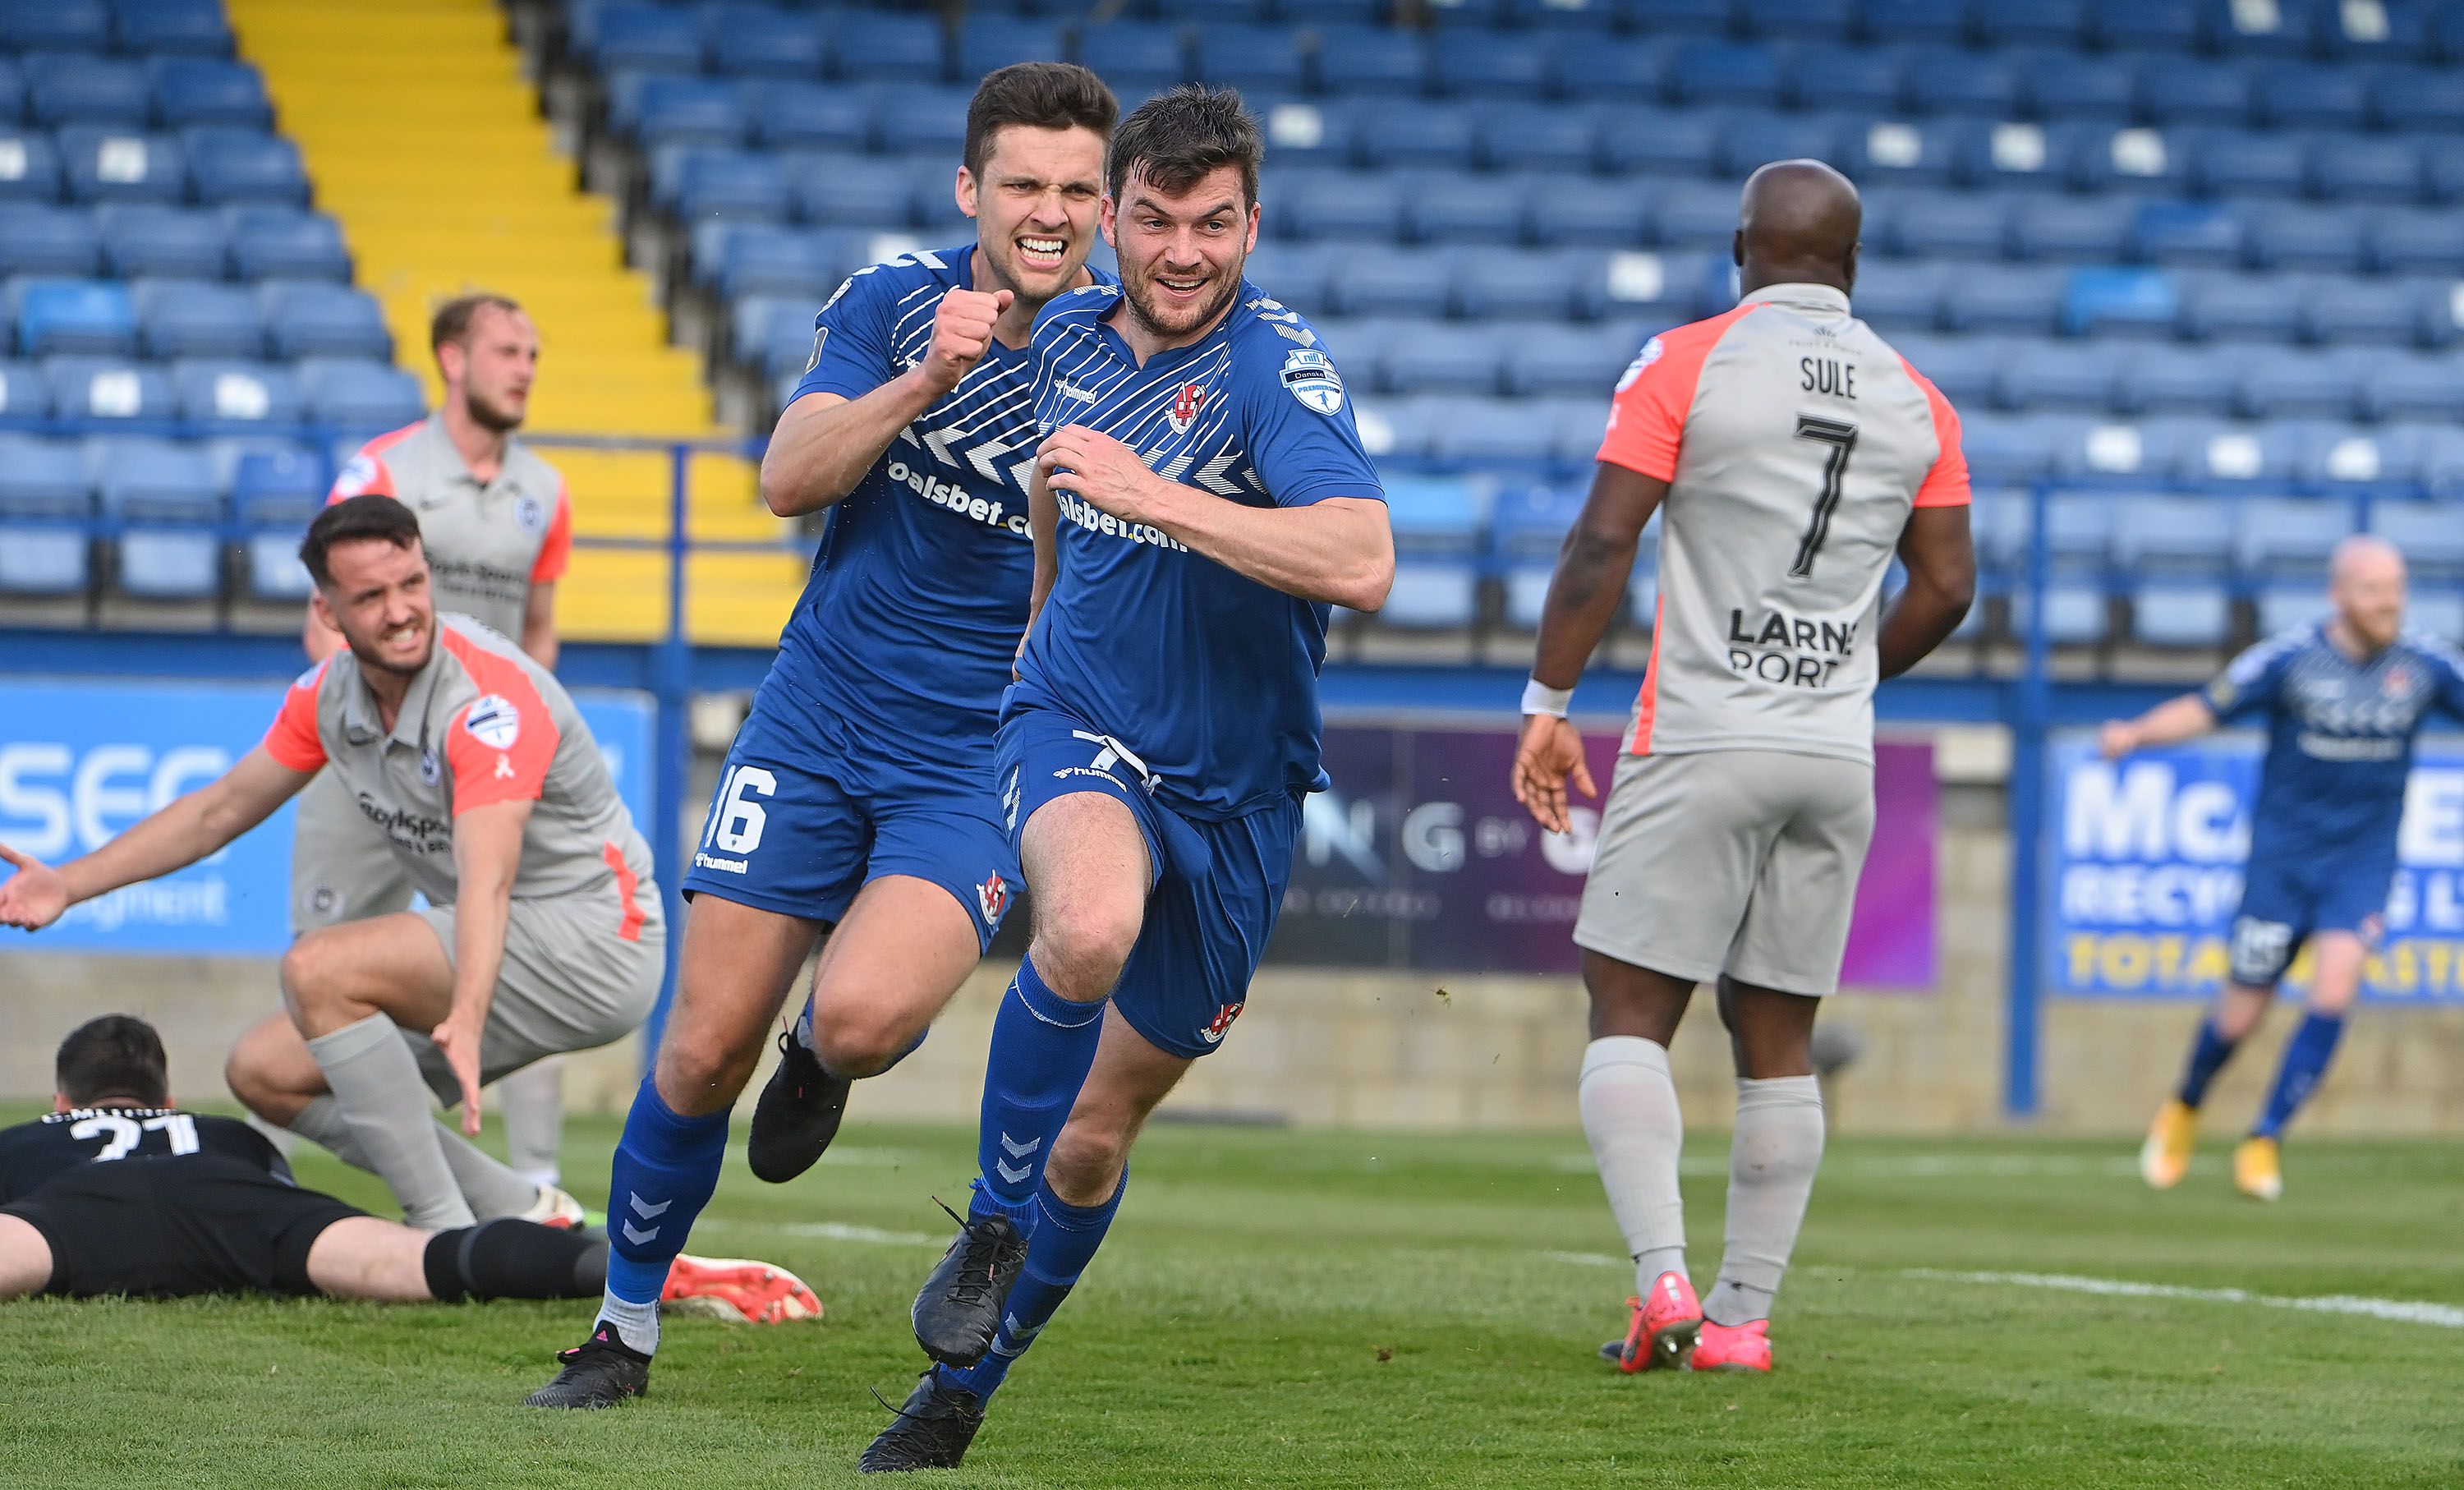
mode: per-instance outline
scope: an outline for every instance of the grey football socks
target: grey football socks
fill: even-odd
[[[478,1221],[524,1216],[539,1200],[539,1187],[469,1142],[461,1134],[441,1124],[436,1126],[437,1141],[466,1204]],[[352,1166],[376,1172],[377,1167],[362,1148],[335,1098],[322,1095],[311,1101],[292,1124],[288,1133],[312,1140]]]
[[[1637,1265],[1637,1293],[1645,1294],[1662,1272],[1684,1273],[1683,1205],[1679,1188],[1679,1160],[1683,1126],[1664,1045],[1638,1037],[1606,1037],[1592,1041],[1585,1050],[1577,1099],[1584,1128],[1614,1215]]]
[[[561,1063],[553,1057],[506,1074],[494,1085],[495,1109],[502,1119],[511,1171],[537,1185],[556,1185],[560,1178],[560,1155],[563,1115]]]
[[[1716,1285],[1705,1301],[1705,1317],[1716,1324],[1735,1326],[1768,1318],[1804,1215],[1824,1145],[1824,1118],[1816,1077],[1807,1076],[1737,1081],[1737,1115],[1732,1142],[1725,1251]]]
[[[407,1222],[421,1230],[439,1231],[473,1226],[475,1218],[444,1154],[440,1131],[430,1113],[430,1096],[414,1057],[392,1019],[381,1012],[306,1042],[369,1167],[386,1181],[403,1206]]]

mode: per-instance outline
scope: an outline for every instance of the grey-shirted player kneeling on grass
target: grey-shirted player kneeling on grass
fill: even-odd
[[[576,1232],[510,1218],[433,1233],[385,1220],[295,1183],[285,1161],[263,1136],[241,1121],[178,1109],[171,1098],[165,1052],[157,1031],[134,1016],[110,1015],[86,1022],[69,1035],[57,1052],[54,1113],[0,1131],[0,1301],[28,1295],[169,1297],[260,1292],[409,1303],[590,1297],[603,1288],[609,1246]],[[819,1317],[820,1303],[795,1276],[766,1263],[682,1258],[670,1275],[665,1306],[740,1322],[774,1323]]]
[[[604,1045],[633,1030],[649,1013],[663,975],[664,920],[649,855],[572,701],[551,674],[496,633],[434,609],[416,515],[403,502],[372,493],[328,506],[310,526],[300,556],[318,582],[315,604],[348,645],[293,685],[267,737],[220,778],[151,814],[91,854],[53,869],[0,845],[16,873],[0,887],[0,924],[39,930],[77,902],[197,863],[259,823],[324,769],[336,775],[389,844],[429,908],[319,928],[295,941],[279,964],[285,1008],[242,1035],[226,1069],[232,1091],[263,1120],[306,1135],[386,1179],[414,1226],[445,1230],[489,1216],[557,1216],[556,1198],[432,1121],[429,1093],[462,1105],[462,1131],[477,1135],[479,1085],[548,1055]]]
[[[1854,187],[1827,165],[1804,160],[1765,166],[1747,185],[1735,245],[1744,301],[1731,312],[1654,337],[1618,384],[1592,493],[1560,556],[1545,607],[1512,784],[1544,829],[1568,830],[1567,782],[1595,794],[1567,699],[1622,597],[1642,527],[1661,511],[1661,592],[1652,654],[1605,808],[1575,931],[1592,1009],[1578,1104],[1604,1184],[1639,1271],[1627,1337],[1608,1351],[1628,1371],[1659,1365],[1769,1370],[1768,1315],[1806,1207],[1823,1144],[1823,1113],[1809,1049],[1818,998],[1837,988],[1856,885],[1873,824],[1872,690],[1938,646],[1969,607],[1974,573],[1958,420],[1946,399],[1849,311],[1861,211]],[[1697,983],[1713,978],[1739,1076],[1725,1253],[1716,1288],[1699,1304],[1685,1270],[1678,1170],[1682,1126],[1666,1049]],[[1881,591],[1894,552],[1907,564],[1909,585],[1885,608]]]

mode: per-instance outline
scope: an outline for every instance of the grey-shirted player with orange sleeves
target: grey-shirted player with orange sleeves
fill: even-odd
[[[377,827],[428,908],[317,929],[293,943],[279,969],[287,1014],[272,1016],[241,1037],[226,1070],[234,1092],[264,1121],[299,1130],[313,1118],[320,1143],[386,1179],[415,1227],[471,1226],[490,1192],[532,1188],[432,1121],[429,1091],[462,1106],[462,1131],[477,1134],[479,1085],[547,1056],[608,1043],[647,1017],[663,976],[665,926],[649,854],[575,706],[551,674],[496,632],[435,611],[416,517],[406,504],[370,494],[328,506],[311,525],[300,555],[319,583],[315,604],[347,645],[294,684],[267,738],[220,778],[140,822],[93,853],[53,870],[0,846],[18,873],[0,887],[0,925],[41,928],[76,902],[195,863],[258,823],[322,772],[340,781],[353,811]]]
[[[1849,311],[1861,208],[1847,180],[1816,162],[1766,165],[1747,183],[1736,246],[1744,301],[1731,312],[1654,337],[1619,383],[1591,495],[1561,554],[1546,605],[1513,777],[1518,797],[1548,830],[1569,828],[1568,781],[1595,796],[1578,734],[1564,717],[1573,686],[1615,614],[1645,523],[1661,512],[1660,602],[1649,666],[1622,746],[1576,928],[1592,1011],[1579,1107],[1606,1190],[1638,1267],[1628,1334],[1604,1352],[1629,1371],[1662,1366],[1769,1370],[1768,1316],[1809,1197],[1823,1141],[1822,1109],[1809,1053],[1816,1004],[1837,987],[1855,888],[1873,824],[1873,690],[1939,646],[1969,609],[1975,577],[1958,418],[1937,390]],[[1697,982],[1714,978],[1739,1067],[1726,1251],[1716,1288],[1700,1304],[1685,1271],[1677,1166],[1682,1127],[1666,1049]],[[1886,606],[1881,591],[1894,553],[1907,565],[1908,585]]]

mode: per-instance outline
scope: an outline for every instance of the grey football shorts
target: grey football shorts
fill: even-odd
[[[648,920],[629,942],[616,934],[621,911],[613,891],[604,888],[569,896],[515,900],[511,905],[502,965],[481,1040],[482,1080],[488,1084],[546,1057],[601,1046],[622,1039],[643,1023],[655,1001],[664,975],[664,925]],[[458,1105],[461,1091],[444,1058],[425,1035],[404,1032],[430,1086],[448,1107]],[[454,907],[425,908],[416,912],[434,929],[451,961],[454,954]]]

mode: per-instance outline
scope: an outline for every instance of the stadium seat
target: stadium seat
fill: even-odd
[[[768,154],[730,150],[696,149],[670,146],[653,153],[651,161],[651,199],[675,214],[681,222],[693,223],[712,218],[775,222],[789,216],[791,200],[782,158]]]
[[[29,113],[35,123],[55,128],[75,124],[98,124],[141,131],[152,117],[152,94],[143,68],[135,62],[73,55],[37,55],[30,56],[27,75]]]
[[[2332,278],[2321,282],[2306,303],[2305,329],[2313,340],[2340,344],[2410,345],[2421,340],[2421,305],[2407,296],[2404,282],[2384,279]]]
[[[1068,55],[1067,41],[1061,26],[993,13],[969,11],[958,23],[952,48],[956,77],[975,79],[1001,67],[1026,61],[1065,61]]]
[[[1387,243],[1397,237],[1403,218],[1403,190],[1398,181],[1388,175],[1346,172],[1314,172],[1287,184],[1280,214],[1287,232],[1305,238],[1364,239]]]
[[[1662,187],[1653,208],[1654,233],[1659,243],[1669,248],[1715,252],[1731,246],[1736,230],[1739,207],[1736,189],[1730,186],[1709,183],[1678,182]]]
[[[2189,190],[2193,154],[2190,140],[2178,131],[2135,126],[2112,129],[2102,125],[2083,124],[2048,132],[2064,137],[2064,153],[2074,184],[2087,190],[2119,190],[2167,198],[2184,195]]]
[[[183,280],[146,279],[131,284],[132,300],[139,318],[141,346],[145,355],[161,359],[192,358],[255,359],[264,355],[267,339],[266,319],[255,292],[245,287]]]
[[[2140,585],[2130,596],[2133,636],[2144,645],[2159,647],[2213,648],[2224,646],[2231,635],[2231,596],[2219,585],[2152,583]]]
[[[2356,130],[2364,126],[2368,117],[2368,101],[2360,71],[2293,61],[2260,63],[2255,75],[2254,97],[2259,118],[2277,127]]]
[[[2432,55],[2430,7],[2419,0],[2394,0],[2390,3],[2320,5],[2314,13],[2319,40],[2329,54],[2344,61],[2418,61]]]
[[[1077,48],[1078,59],[1126,95],[1170,88],[1188,76],[1187,50],[1178,26],[1115,19],[1080,31]]]
[[[2245,252],[2245,224],[2243,215],[2226,204],[2153,201],[2141,205],[2135,233],[2138,255],[2151,263],[2189,266],[2227,266],[2240,263]]]
[[[1605,184],[1573,177],[1534,177],[1529,196],[1527,232],[1531,241],[1542,246],[1587,246],[1616,249],[1635,249],[1650,239],[1654,201],[1644,183],[1625,181]]]
[[[2137,103],[2137,83],[2132,70],[2113,58],[2059,51],[2025,54],[2014,57],[2025,108],[2038,119],[2052,121],[2096,121],[2125,122],[2132,119]]]
[[[296,370],[313,420],[343,430],[374,432],[399,427],[421,417],[425,409],[425,397],[417,378],[385,363],[348,359],[305,359]]]
[[[819,304],[852,267],[837,250],[831,235],[759,225],[719,223],[705,226],[725,230],[725,236],[715,241],[712,255],[705,257],[700,231],[695,232],[695,266],[728,301],[751,295],[803,296]]]
[[[206,127],[185,131],[183,136],[198,200],[208,205],[256,204],[305,207],[311,193],[297,146],[287,139],[223,127]]]
[[[2454,502],[2381,500],[2371,502],[2368,515],[2369,529],[2396,545],[2405,555],[2409,567],[2420,578],[2446,581],[2464,578],[2464,509]]]
[[[58,597],[83,594],[90,586],[91,541],[83,526],[23,521],[8,515],[0,507],[0,594],[21,597]]]
[[[2387,209],[2374,218],[2369,234],[2375,263],[2386,273],[2464,274],[2464,234],[2456,233],[2454,212],[2421,209]]]
[[[1623,369],[1634,361],[1639,346],[1636,340],[1622,325],[1534,327],[1507,341],[1503,353],[1504,375],[1510,393],[1525,397],[1585,396],[1603,402]],[[1593,429],[1593,444],[1595,448],[1598,429]]]
[[[1595,115],[1601,164],[1612,173],[1680,177],[1710,174],[1716,166],[1721,145],[1721,120],[1706,111],[1604,106]]]
[[[1514,244],[1522,235],[1526,216],[1524,191],[1513,178],[1435,171],[1413,182],[1406,203],[1406,219],[1413,238],[1429,243]]]
[[[2291,275],[2255,275],[2232,271],[2186,272],[2182,326],[2186,336],[2204,340],[2291,340],[2302,334],[2304,310],[2315,288],[2309,279]]]
[[[68,127],[59,132],[60,158],[70,198],[79,202],[147,202],[175,205],[188,194],[190,164],[182,143],[173,136],[137,133],[105,126],[87,124]]]
[[[885,151],[932,157],[945,164],[957,158],[963,148],[970,93],[962,88],[903,88],[883,90],[876,98],[875,133],[880,145]]]
[[[2181,496],[2131,492],[2118,496],[2123,517],[2113,525],[2109,548],[2112,563],[2123,571],[2221,575],[2229,568],[2233,532],[2231,504],[2207,495]]]
[[[1356,123],[1355,147],[1362,164],[1379,170],[1417,166],[1470,168],[1476,155],[1473,119],[1460,106],[1397,99],[1366,111]]]
[[[218,533],[209,527],[134,526],[123,531],[117,541],[117,587],[122,594],[139,599],[165,601],[203,601],[215,599],[221,591],[221,550]]]
[[[1530,418],[1519,405],[1489,399],[1473,399],[1451,405],[1432,429],[1431,455],[1440,464],[1464,469],[1520,471],[1548,458],[1554,444],[1553,430],[1541,421]]]
[[[2464,77],[2452,70],[2407,67],[2379,70],[2370,84],[2372,113],[2380,127],[2401,132],[2452,134],[2464,132]]]
[[[1379,615],[1380,623],[1413,629],[1467,625],[1475,618],[1477,573],[1473,563],[1482,520],[1478,500],[1467,484],[1458,479],[1419,476],[1388,477],[1384,486],[1397,560],[1394,588]]]
[[[0,200],[51,202],[60,194],[62,173],[57,145],[48,132],[0,127]]]
[[[2014,254],[2022,259],[2092,264],[2119,264],[2127,258],[2134,236],[2136,211],[2126,200],[2097,197],[2033,197],[2019,204],[2011,216],[2008,240]]]
[[[1905,94],[1904,56],[1898,51],[1881,48],[1799,47],[1783,55],[1787,94],[1797,107],[1889,118],[1902,113]]]
[[[297,556],[297,529],[287,525],[274,530],[250,534],[244,545],[246,590],[252,599],[268,602],[303,602],[314,590],[313,581]]]
[[[1735,303],[1734,270],[1725,259],[1703,253],[1622,251],[1613,252],[1600,262],[1596,276],[1587,274],[1576,283],[1577,293],[1593,299],[1582,311],[1587,317],[1665,327],[1701,317],[1712,309],[1726,309]]]
[[[1559,90],[1569,99],[1622,104],[1657,99],[1663,94],[1673,44],[1658,37],[1642,39],[1613,37],[1585,37],[1561,49],[1557,66]]]
[[[2159,126],[2247,126],[2252,114],[2253,77],[2246,64],[2231,61],[2205,61],[2165,56],[2143,63],[2137,70],[2138,108],[2146,121]]]
[[[1461,29],[1441,32],[1430,43],[1430,80],[1436,92],[1455,99],[1529,99],[1538,97],[1551,89],[1554,51],[1546,39],[1525,33]]]
[[[1957,131],[1944,121],[1914,122],[1895,121],[1851,121],[1840,132],[1838,164],[1861,187],[1947,186],[1958,168]]]
[[[234,453],[229,484],[232,514],[244,524],[285,524],[302,528],[322,505],[330,481],[324,461],[308,448],[285,442],[253,445]]]
[[[211,58],[228,57],[233,48],[232,34],[219,0],[114,0],[115,32],[120,50],[129,54],[160,55],[177,55]]]
[[[2121,349],[2108,343],[2092,342],[2084,344],[2049,343],[2011,357],[2002,369],[1998,389],[2000,405],[2018,412],[2059,411],[2101,412],[2115,406],[2123,362]]]
[[[1593,119],[1577,109],[1523,103],[1494,103],[1478,108],[1473,115],[1480,162],[1494,170],[1551,170],[1574,172],[1590,170],[1597,158]],[[1592,189],[1617,189],[1616,186],[1603,182]]]
[[[2006,343],[1988,338],[1937,338],[1919,335],[1897,337],[1894,346],[1958,408],[1980,410],[1990,408],[1995,396]]]
[[[0,50],[18,52],[45,50],[99,54],[109,50],[112,38],[110,16],[101,0],[46,0],[39,4],[15,4],[0,7]]]
[[[2324,352],[2294,357],[2265,357],[2248,360],[2239,380],[2236,402],[2247,417],[2264,420],[2313,418],[2343,419],[2356,417],[2361,411],[2356,365],[2346,360]]]
[[[1877,43],[1962,44],[1968,39],[1968,0],[1864,0],[1863,22],[1866,37]]]
[[[1540,322],[1531,328],[1535,335],[1554,329],[1551,324],[1576,313],[1579,291],[1591,266],[1597,264],[1602,255],[1581,250],[1529,251],[1494,246],[1472,246],[1457,252],[1451,299],[1456,314],[1467,318]]]
[[[2182,297],[2176,276],[2161,269],[2107,268],[2078,268],[2071,272],[2061,312],[2062,330],[2071,336],[2125,337],[2141,340],[2165,340],[2174,337],[2181,315]]]
[[[2089,31],[2096,42],[2107,49],[2187,53],[2199,44],[2201,30],[2196,0],[2091,0]]]
[[[152,65],[152,88],[162,124],[174,129],[203,125],[225,125],[262,131],[272,129],[275,117],[259,73],[248,64],[206,57],[179,56],[159,58]]]
[[[1393,250],[1379,252],[1354,252],[1335,261],[1329,282],[1330,299],[1338,314],[1349,316],[1408,316],[1433,319],[1444,314],[1451,295],[1452,265],[1444,253],[1426,250]]]
[[[1740,181],[1761,165],[1774,161],[1806,158],[1835,163],[1841,159],[1842,123],[1836,116],[1749,115],[1731,120],[1721,132],[1720,169],[1724,176]]]
[[[2351,208],[2318,208],[2272,204],[2251,223],[2247,246],[2249,261],[2258,268],[2355,273],[2370,268],[2369,221],[2360,212]]]
[[[1501,327],[1431,327],[1424,332],[1391,335],[1386,340],[1380,360],[1379,383],[1396,394],[1461,394],[1487,397],[1500,391],[1502,354],[1509,339]]]
[[[1507,25],[1539,31],[1585,33],[1581,44],[1588,46],[1602,38],[1597,35],[1619,22],[1621,8],[1609,0],[1505,0],[1500,11]]]
[[[1903,53],[1907,100],[1919,114],[1972,116],[1991,120],[2011,120],[2019,114],[2022,95],[2017,73],[2006,57],[1947,47],[1913,47]]]
[[[802,81],[825,76],[828,52],[824,27],[816,16],[761,5],[723,4],[703,9],[701,33],[707,57],[714,71],[726,77],[765,77]]]
[[[692,12],[652,4],[614,0],[586,10],[576,8],[573,40],[580,53],[602,74],[627,69],[693,73],[701,70],[703,50],[697,20]]]
[[[288,366],[243,360],[195,360],[175,364],[172,375],[183,419],[201,426],[277,428],[299,424],[304,411],[304,396]]]
[[[743,142],[750,125],[750,93],[741,82],[653,73],[633,73],[613,78],[609,95],[609,121],[616,130],[647,148],[669,145],[732,148]]]
[[[125,520],[211,523],[221,520],[223,502],[209,456],[200,444],[157,439],[119,436],[97,439],[88,449],[103,514]]]
[[[2234,504],[2233,555],[2238,567],[2252,575],[2304,575],[2316,581],[2334,546],[2354,528],[2353,515],[2345,503],[2312,497],[2245,497]]]
[[[1670,97],[1681,101],[1750,111],[1776,108],[1782,101],[1786,82],[1776,49],[1762,45],[1690,39],[1675,48],[1667,78]]]
[[[93,482],[81,447],[73,442],[16,434],[0,434],[0,515],[20,519],[36,518],[83,519],[95,513]]]
[[[348,281],[353,266],[337,223],[323,214],[281,208],[243,207],[227,209],[222,218],[229,230],[232,269],[240,279],[314,278]]]
[[[1903,255],[1925,259],[2002,259],[2010,243],[2011,204],[1992,194],[1977,192],[1931,192],[1890,201],[1893,225],[1890,236]]]
[[[1880,258],[1860,263],[1853,296],[1855,314],[1885,331],[1930,331],[1940,323],[1946,274],[1943,266]]]
[[[101,246],[92,214],[83,210],[26,203],[0,204],[0,275],[32,274],[81,278],[98,274],[102,269]]]
[[[2055,470],[2057,434],[2067,426],[2049,419],[1994,417],[1980,410],[1963,413],[1963,449],[1974,478],[1979,481],[2033,482]]]
[[[2052,128],[2026,121],[1954,121],[1960,125],[1953,137],[1955,170],[1960,182],[1972,186],[2047,191],[2068,188],[2073,160],[2079,148],[2079,126]]]
[[[17,346],[22,355],[39,357],[58,353],[127,353],[135,351],[137,337],[135,312],[124,284],[90,279],[18,278],[9,282],[6,297],[16,327]]]
[[[392,340],[376,299],[356,288],[313,281],[266,283],[260,293],[270,340],[276,356],[293,359],[313,357],[387,359],[392,355]]]
[[[1979,265],[1951,276],[1947,285],[1942,324],[1953,331],[2046,334],[2056,331],[2068,280],[2067,271],[2052,267]]]
[[[1664,35],[1724,36],[1729,29],[1732,15],[1731,0],[1626,0],[1625,12],[1632,29],[1648,34]]]
[[[2215,197],[2297,197],[2309,186],[2311,165],[2304,140],[2292,134],[2211,128],[2193,137],[2196,163],[2192,173],[2199,190]]]
[[[1319,91],[1344,97],[1419,95],[1426,90],[1430,74],[1428,44],[1417,33],[1376,27],[1331,26],[1321,30],[1314,55],[1314,74]],[[1201,55],[1209,54],[1214,45],[1212,33],[1200,37]]]
[[[1329,284],[1334,266],[1349,255],[1345,246],[1262,238],[1244,269],[1249,278],[1281,302],[1312,318],[1329,313]]]
[[[868,98],[845,88],[801,80],[773,79],[751,84],[749,113],[756,142],[767,149],[783,150],[825,148],[857,151],[869,147],[872,111]]]
[[[2411,141],[2372,137],[2322,136],[2312,157],[2312,190],[2317,197],[2347,202],[2408,204],[2423,199],[2427,190],[2421,152]]]
[[[2313,45],[2313,5],[2301,3],[2238,4],[2211,0],[2208,30],[2209,39],[2219,50],[2234,56],[2300,56],[2308,55]]]
[[[2409,593],[2405,621],[2407,631],[2439,640],[2453,646],[2464,643],[2464,595],[2452,590],[2416,590]]]
[[[944,37],[935,18],[926,14],[847,9],[829,12],[829,46],[835,77],[853,82],[939,82],[944,78]]]
[[[915,223],[916,172],[904,162],[893,159],[801,152],[780,161],[786,180],[791,181],[797,216],[803,221],[835,228],[905,229]]]
[[[1748,34],[1774,40],[1838,43],[1850,39],[1860,7],[1850,0],[1739,0],[1739,17]]]
[[[46,359],[42,368],[51,387],[54,411],[63,419],[156,421],[177,418],[178,398],[166,373],[158,366],[130,362],[120,359],[89,356],[61,356]]]
[[[2464,424],[2464,370],[2450,357],[2417,356],[2389,356],[2371,359],[2363,372],[2363,401],[2369,418],[2387,421],[2417,420]]]
[[[103,207],[94,214],[104,262],[111,275],[123,278],[153,276],[181,279],[220,280],[229,269],[228,230],[223,220],[211,213],[153,204],[117,204]]]
[[[1209,26],[1193,35],[1191,69],[1195,78],[1249,92],[1299,93],[1308,85],[1309,72],[1302,45],[1303,33],[1279,27],[1229,24]],[[1355,34],[1383,36],[1385,32],[1366,27]],[[1400,91],[1419,92],[1418,74],[1410,87]],[[1345,94],[1353,90],[1337,87],[1327,90]]]
[[[36,366],[23,362],[0,361],[0,428],[25,428],[42,425],[51,417],[50,384]]]

